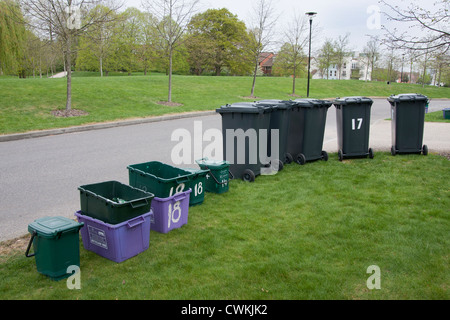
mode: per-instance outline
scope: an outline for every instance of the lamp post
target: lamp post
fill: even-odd
[[[312,21],[313,17],[318,13],[315,12],[308,12],[305,14],[309,16],[310,29],[309,40],[309,51],[308,66],[308,70],[307,89],[307,97],[309,97],[310,78],[310,72],[311,54],[311,43],[312,25]]]

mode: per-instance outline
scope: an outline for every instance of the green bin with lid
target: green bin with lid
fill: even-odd
[[[308,161],[321,160],[328,161],[328,155],[326,151],[322,149],[328,108],[332,105],[331,101],[308,98],[304,99],[298,99],[291,101],[289,130],[287,146],[287,150],[292,156],[296,163],[303,165]]]
[[[392,140],[391,153],[392,155],[414,153],[426,155],[428,154],[428,148],[426,145],[422,145],[424,128],[425,110],[428,103],[428,97],[420,94],[410,93],[404,94],[392,95],[388,97],[391,107],[391,136]]]
[[[231,174],[229,170],[229,162],[224,160],[216,160],[205,158],[201,158],[203,159],[196,160],[197,163],[202,170],[208,170],[208,173],[206,175],[205,187],[205,191],[220,194],[229,191],[229,182]]]
[[[274,108],[270,105],[262,105],[257,103],[247,102],[236,103],[224,105],[215,110],[221,115],[222,121],[223,151],[224,159],[230,163],[230,171],[234,177],[238,177],[245,181],[254,182],[256,176],[260,175],[264,169],[270,167],[271,163],[267,153],[268,132],[270,128],[271,113]],[[270,170],[264,172],[269,172]]]
[[[80,223],[68,218],[60,216],[55,216],[51,217],[45,217],[37,219],[28,225],[28,231],[32,234],[25,254],[28,257],[35,257],[37,271],[56,281],[69,277],[72,273],[73,267],[80,267],[79,230],[83,227],[84,223]],[[33,245],[33,253],[30,253],[31,247]]]
[[[373,101],[371,98],[359,96],[351,96],[349,97],[337,98],[333,103],[336,109],[337,134],[338,142],[338,156],[340,162],[346,157],[349,158],[367,157],[374,158],[374,153],[372,148],[369,148],[370,122],[371,112],[371,108]]]

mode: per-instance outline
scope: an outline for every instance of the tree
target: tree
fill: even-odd
[[[318,66],[323,78],[326,73],[327,78],[328,80],[329,76],[329,70],[332,64],[336,63],[336,59],[335,50],[331,39],[326,39],[326,40],[323,45],[319,52],[318,62]]]
[[[79,52],[77,56],[76,64],[78,69],[91,70],[99,70],[102,78],[106,66],[106,74],[111,66],[110,60],[115,48],[113,38],[118,36],[117,27],[118,22],[122,19],[122,16],[118,16],[116,12],[111,13],[112,17],[111,21],[104,21],[100,22],[91,28],[90,32],[84,33],[79,36],[78,47]],[[107,6],[99,5],[92,9],[88,14],[85,19],[90,19],[96,16],[101,16],[110,10]]]
[[[166,52],[169,60],[168,64],[169,68],[168,74],[169,78],[168,91],[168,97],[167,102],[172,103],[172,73],[174,52],[182,43],[184,33],[191,18],[195,14],[199,1],[200,0],[144,0],[143,4],[146,10],[156,18],[154,22],[154,27],[158,34],[161,40],[160,44],[164,52]]]
[[[365,64],[366,68],[365,77],[365,82],[366,80],[367,82],[368,78],[369,69],[372,71],[375,67],[375,63],[379,57],[379,46],[377,38],[372,38],[372,39],[368,41],[366,45],[363,49],[363,53],[365,57]]]
[[[266,50],[269,45],[271,44],[274,33],[274,29],[277,18],[275,16],[275,12],[271,2],[271,0],[259,0],[254,8],[254,12],[252,24],[249,32],[250,38],[248,49],[253,61],[254,68],[253,73],[253,78],[251,90],[251,97],[254,97],[254,93],[257,73],[259,66],[259,58],[261,53]]]
[[[281,57],[284,62],[291,67],[287,67],[292,70],[293,79],[292,88],[292,95],[295,95],[295,86],[298,68],[305,60],[305,55],[303,49],[309,39],[308,34],[307,21],[304,16],[299,17],[298,13],[294,13],[293,18],[289,24],[287,29],[284,35],[286,40],[286,44],[282,48],[283,53]]]
[[[401,8],[390,4],[383,0],[378,1],[385,5],[388,11],[385,14],[388,20],[402,23],[409,26],[408,31],[400,33],[396,28],[391,30],[383,26],[383,29],[387,32],[386,37],[386,42],[395,47],[401,49],[406,49],[421,50],[424,54],[436,51],[447,52],[450,47],[450,33],[448,27],[450,23],[450,0],[439,0],[434,3],[434,13],[421,7],[421,4],[417,4],[418,0],[412,0],[407,8]],[[422,33],[422,37],[417,36]]]
[[[111,0],[111,5],[108,6],[109,10],[98,16],[93,16],[88,19],[82,19],[90,10],[105,1],[97,0],[50,0],[46,1],[36,0],[22,0],[22,8],[24,12],[25,19],[22,19],[22,23],[27,25],[37,32],[42,32],[45,34],[49,34],[51,38],[56,37],[63,45],[65,63],[67,74],[67,87],[66,112],[70,112],[72,95],[71,78],[72,65],[73,61],[72,56],[75,52],[74,45],[76,43],[78,36],[89,31],[91,27],[112,20],[112,13],[119,9],[120,5],[116,4]]]
[[[3,1],[0,1],[0,75],[4,73],[9,74],[18,74],[21,68],[24,57],[27,38],[27,33],[23,24],[18,22],[23,20],[22,14],[19,6],[13,0],[7,0]]]
[[[248,41],[248,36],[244,22],[238,20],[237,16],[233,14],[227,9],[222,9],[210,9],[202,13],[193,16],[189,24],[188,29],[191,36],[187,46],[190,53],[192,54],[190,58],[196,69],[202,69],[206,66],[213,68],[218,77],[224,67],[232,70],[235,59],[239,57],[239,53]]]
[[[341,79],[342,69],[342,65],[343,67],[345,57],[348,55],[348,46],[350,33],[348,33],[344,36],[339,36],[337,40],[334,41],[335,57],[338,73],[338,79],[340,80]]]

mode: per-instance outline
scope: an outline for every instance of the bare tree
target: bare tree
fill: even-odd
[[[186,30],[191,18],[195,13],[199,4],[199,0],[142,0],[142,4],[146,11],[153,15],[157,19],[154,19],[154,26],[162,41],[164,51],[167,52],[169,61],[169,75],[168,102],[172,103],[172,63],[174,51],[182,42]]]
[[[251,91],[251,97],[254,97],[254,93],[257,73],[259,66],[259,60],[260,54],[268,48],[272,42],[272,39],[275,33],[275,25],[277,18],[271,0],[259,0],[254,8],[254,13],[250,30],[251,43],[249,47],[254,64],[253,79]]]
[[[89,31],[91,27],[111,19],[111,14],[120,8],[122,4],[117,4],[113,0],[109,0],[108,10],[99,15],[86,16],[89,11],[96,6],[108,1],[94,0],[22,0],[21,3],[25,18],[22,22],[28,25],[37,32],[42,32],[45,34],[49,34],[51,39],[57,38],[63,44],[64,48],[65,65],[67,73],[67,89],[66,112],[71,111],[71,100],[72,96],[71,81],[72,55],[75,51],[73,47],[78,36]]]
[[[296,74],[297,68],[300,64],[304,57],[303,49],[306,44],[308,40],[308,36],[307,21],[304,15],[300,16],[298,13],[294,13],[293,17],[290,23],[289,23],[287,31],[284,34],[286,41],[289,45],[290,53],[290,58],[293,72],[292,95],[295,95],[295,90]]]
[[[366,45],[363,49],[363,53],[365,56],[366,71],[365,74],[365,81],[369,80],[368,79],[369,67],[372,73],[373,69],[374,71],[375,63],[379,57],[379,44],[376,38],[372,38],[372,39],[368,41]]]
[[[447,52],[450,47],[450,32],[449,28],[450,22],[450,0],[439,0],[434,3],[434,12],[421,8],[417,1],[412,1],[407,8],[402,8],[390,4],[383,0],[378,1],[385,5],[388,11],[384,13],[390,21],[400,22],[409,25],[408,31],[400,33],[396,28],[390,30],[383,26],[383,28],[387,33],[386,35],[387,43],[397,48],[404,49],[411,49],[423,51],[424,54],[437,50],[443,52]],[[422,37],[416,36],[422,33]]]
[[[339,74],[338,78],[340,81],[341,77],[342,71],[342,65],[343,67],[345,57],[348,55],[348,50],[349,39],[350,33],[346,33],[346,35],[342,37],[343,36],[339,36],[337,40],[335,40],[334,44],[335,50],[335,54],[337,69]]]

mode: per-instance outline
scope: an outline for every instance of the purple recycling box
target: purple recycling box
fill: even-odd
[[[81,211],[77,211],[75,214],[79,222],[84,222],[84,227],[80,229],[83,244],[84,248],[112,261],[121,262],[130,258],[148,249],[150,238],[150,221],[153,214],[152,211],[118,224],[109,224],[97,219],[81,214]]]
[[[187,191],[179,193],[167,198],[162,198],[154,197],[151,204],[153,215],[151,223],[151,229],[160,233],[167,233],[173,229],[179,228],[188,222],[189,199],[192,189],[188,189]]]

